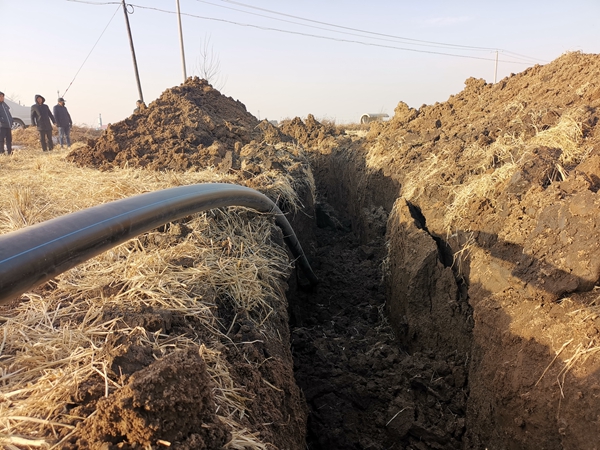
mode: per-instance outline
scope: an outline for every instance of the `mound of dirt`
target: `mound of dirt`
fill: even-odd
[[[442,103],[414,109],[400,102],[391,121],[372,125],[365,140],[339,141],[334,151],[314,149],[316,185],[326,187],[327,202],[349,212],[351,222],[366,244],[380,232],[369,226],[373,211],[383,207],[388,215],[387,302],[392,326],[408,353],[455,354],[469,369],[469,397],[466,415],[467,429],[460,445],[464,448],[585,448],[587,443],[600,441],[600,433],[594,423],[600,412],[596,390],[600,384],[599,329],[597,322],[600,282],[600,136],[598,109],[600,105],[600,56],[569,52],[546,66],[536,66],[492,85],[472,78],[465,81],[465,90]]]
[[[103,443],[109,442],[118,443],[124,441],[134,445],[149,446],[157,442],[167,445],[177,444],[177,448],[186,449],[209,448],[222,448],[230,439],[230,433],[225,424],[219,421],[215,413],[215,403],[212,395],[213,390],[205,363],[197,351],[190,350],[176,352],[154,362],[134,374],[123,388],[98,402],[97,413],[81,425],[80,437],[76,444],[76,448],[101,448]]]
[[[281,130],[300,144],[308,148],[319,147],[326,139],[340,135],[340,131],[330,124],[323,124],[316,120],[312,114],[308,114],[306,121],[302,121],[298,116],[290,121],[284,121],[281,125]]]
[[[245,107],[242,103],[222,95],[204,80],[195,77],[187,79],[182,85],[169,89],[147,107],[120,122],[110,125],[100,138],[89,141],[87,146],[70,153],[69,158],[77,164],[106,169],[113,167],[145,167],[155,170],[185,170],[195,167],[220,166],[229,170],[234,164],[234,155],[238,155],[241,148],[261,134],[254,130],[259,122]]]
[[[112,125],[98,139],[89,139],[86,146],[77,148],[70,152],[67,158],[76,164],[107,170],[113,167],[143,167],[150,170],[194,171],[213,167],[222,172],[229,172],[245,180],[247,186],[260,189],[262,181],[261,175],[272,178],[278,176],[290,177],[298,187],[300,202],[310,211],[312,207],[312,194],[310,185],[308,163],[303,151],[289,136],[265,120],[260,122],[248,112],[243,104],[221,94],[204,80],[189,77],[184,84],[166,91],[146,108],[124,120]],[[303,217],[295,216],[289,219],[300,228],[309,228]],[[289,205],[278,204],[286,213]]]

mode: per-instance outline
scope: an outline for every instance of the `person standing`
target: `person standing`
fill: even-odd
[[[53,112],[56,122],[58,129],[58,141],[62,149],[63,144],[63,140],[68,149],[71,145],[70,134],[70,130],[72,126],[72,122],[71,117],[65,105],[65,101],[62,97],[58,99],[58,104],[53,107]]]
[[[39,94],[35,96],[35,103],[31,108],[31,121],[33,125],[37,126],[40,136],[40,140],[43,151],[53,150],[52,131],[52,124],[56,123],[55,119],[49,108],[45,103],[45,98]]]
[[[12,152],[12,132],[13,120],[12,116],[10,112],[10,108],[4,101],[5,96],[3,92],[0,92],[0,153],[4,153],[4,143],[6,143],[6,153],[11,156]]]

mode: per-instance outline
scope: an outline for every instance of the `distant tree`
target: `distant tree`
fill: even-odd
[[[219,54],[215,53],[214,48],[211,43],[211,39],[210,35],[206,35],[201,44],[199,54],[196,60],[194,74],[206,80],[216,89],[220,91],[223,89],[226,83],[226,77],[223,77],[221,70]]]

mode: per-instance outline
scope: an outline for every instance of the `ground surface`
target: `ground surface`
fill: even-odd
[[[305,395],[310,408],[307,442],[308,449],[356,449],[459,448],[465,427],[467,368],[454,358],[444,358],[434,353],[415,353],[410,355],[399,345],[385,316],[385,288],[382,282],[382,259],[385,253],[383,239],[361,246],[357,236],[348,231],[326,227],[318,230],[314,266],[321,283],[315,292],[291,292],[290,297],[292,312],[292,341],[296,378]]]
[[[600,155],[600,57],[572,52],[545,66],[538,66],[490,85],[481,80],[467,79],[465,90],[444,102],[414,110],[401,102],[390,122],[371,125],[365,137],[317,122],[312,116],[287,122],[277,129],[252,117],[239,102],[221,96],[203,81],[193,80],[164,94],[146,110],[110,127],[106,133],[70,155],[72,161],[104,170],[130,165],[162,170],[193,170],[201,164],[251,180],[275,171],[295,177],[306,176],[305,150],[309,155],[316,184],[316,205],[304,187],[305,211],[292,218],[322,284],[313,290],[297,290],[294,277],[288,294],[294,375],[309,407],[306,445],[311,449],[596,448],[600,438]],[[190,401],[208,406],[192,417],[185,448],[222,448],[229,437],[214,419],[201,359],[184,352],[173,356],[173,361],[144,364],[155,357],[131,343],[135,374],[125,389],[83,427],[79,442],[100,437],[115,444],[124,442],[116,420],[151,399],[161,413],[149,420],[133,420],[131,441],[142,442],[181,431],[169,417],[169,409],[186,410]],[[279,448],[301,448],[304,405],[291,381],[291,358],[278,367],[267,344],[260,343],[228,359],[239,380],[249,379],[255,413],[247,425]],[[262,341],[261,333],[225,307],[222,313],[225,331],[242,343]],[[282,404],[297,422],[291,437],[281,412]],[[89,387],[96,401],[105,385]],[[163,402],[177,390],[177,405]],[[288,324],[279,317],[283,337],[287,338]],[[266,390],[261,377],[277,388]],[[202,423],[202,434],[192,432]]]

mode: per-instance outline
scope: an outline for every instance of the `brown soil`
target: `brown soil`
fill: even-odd
[[[385,273],[389,321],[404,351],[411,355],[432,354],[469,367],[466,414],[453,409],[453,414],[466,419],[467,430],[458,444],[447,435],[441,440],[420,440],[422,448],[593,448],[600,440],[598,390],[600,374],[598,311],[600,272],[600,148],[597,111],[600,103],[600,56],[571,53],[546,66],[538,66],[489,86],[483,80],[467,79],[465,90],[444,103],[413,109],[400,102],[390,123],[372,125],[366,139],[347,138],[314,147],[315,168],[328,203],[346,211],[363,244],[371,242],[381,234],[378,217],[390,215],[387,224],[388,250]],[[398,439],[394,443],[401,449],[406,443]],[[364,416],[363,424],[374,421]],[[322,448],[347,448],[343,445]]]
[[[69,156],[76,163],[106,169],[112,167],[145,167],[155,170],[186,170],[195,167],[215,166],[227,170],[233,167],[239,168],[239,155],[241,147],[251,142],[253,136],[260,137],[260,130],[254,130],[260,122],[250,114],[242,103],[221,95],[204,80],[190,78],[183,84],[166,91],[148,107],[120,122],[110,125],[100,138],[89,141],[87,147],[75,150]]]
[[[241,103],[224,97],[203,81],[194,79],[166,92],[147,109],[109,128],[104,135],[70,154],[73,161],[103,169],[131,164],[157,170],[188,170],[207,165],[242,173],[248,180],[268,170],[294,174],[302,151],[296,143],[309,150],[317,186],[317,204],[305,212],[315,217],[316,230],[296,217],[301,237],[322,282],[314,292],[288,291],[295,376],[310,409],[306,439],[310,449],[595,448],[600,440],[600,371],[600,293],[600,138],[597,109],[600,105],[600,56],[569,53],[548,65],[535,67],[493,85],[469,78],[464,91],[444,102],[415,110],[400,102],[390,122],[372,124],[366,138],[344,134],[313,119],[294,120],[277,129],[252,117]],[[103,386],[88,387],[89,397],[99,404],[99,413],[82,426],[74,447],[104,442],[121,447],[147,445],[159,436],[167,436],[183,448],[221,448],[229,437],[214,419],[209,385],[199,353],[179,352],[158,360],[137,342],[118,342],[117,366],[128,373],[122,390],[101,401]],[[265,364],[250,364],[230,347],[229,362],[255,400],[248,426],[278,448],[303,448],[305,407],[291,377],[292,363],[286,348],[276,347],[234,311],[223,308],[223,319],[239,343],[261,341],[243,349],[253,363],[268,354]],[[277,321],[283,343],[290,337],[283,313]],[[171,330],[183,325],[183,319],[159,319],[153,310],[150,323],[173,320]],[[194,332],[190,323],[177,332]],[[265,389],[265,379],[279,389]],[[86,407],[84,391],[78,407]]]
[[[216,305],[218,312],[217,335],[222,337],[215,343],[215,333],[206,331],[187,316],[150,308],[135,310],[124,305],[122,309],[104,311],[105,319],[121,318],[123,330],[117,329],[106,342],[105,349],[110,365],[107,378],[124,387],[105,397],[104,383],[81,386],[71,400],[69,413],[74,417],[85,417],[96,411],[84,421],[73,421],[78,426],[63,448],[145,448],[169,445],[180,449],[231,448],[231,427],[216,416],[212,385],[203,358],[204,346],[221,354],[225,359],[232,386],[230,395],[242,399],[247,410],[233,419],[266,446],[283,449],[300,449],[304,447],[307,410],[303,397],[294,380],[286,302],[284,298],[271,298],[272,312],[259,323],[230,299],[212,292],[202,292],[203,302]],[[184,85],[167,91],[146,109],[119,123],[111,125],[99,138],[89,140],[86,146],[76,148],[67,156],[73,162],[106,170],[118,166],[139,166],[156,170],[189,170],[211,166],[240,176],[248,186],[261,185],[260,176],[294,176],[300,196],[307,197],[309,188],[305,184],[306,161],[301,150],[276,128],[266,122],[259,122],[246,112],[242,104],[220,94],[203,80],[189,79]],[[195,336],[198,344],[166,355],[153,346],[147,335],[158,332],[175,340],[180,336]],[[143,238],[143,244],[148,252],[169,240],[185,239],[187,227],[184,220],[158,241]],[[101,295],[112,296],[122,288],[115,280],[115,286],[106,286]],[[283,246],[283,236],[274,232],[272,245]],[[306,215],[294,219],[296,229],[303,229]],[[171,263],[186,266],[194,263],[185,259]],[[226,220],[225,214],[214,213],[213,220]],[[301,198],[308,209],[312,204],[310,198]],[[285,292],[285,280],[281,280],[278,292]],[[280,206],[285,212],[291,206],[279,201]]]
[[[410,354],[399,344],[385,316],[385,290],[382,280],[381,261],[384,255],[383,235],[361,246],[356,234],[325,224],[318,232],[314,260],[316,272],[322,281],[316,293],[291,292],[292,322],[292,340],[297,380],[304,393],[311,411],[308,424],[307,447],[311,449],[459,448],[464,435],[467,392],[467,370],[460,356],[431,352],[414,352]],[[328,220],[337,221],[332,214],[330,209]]]

